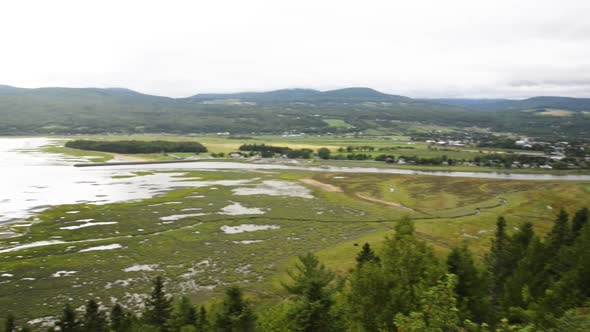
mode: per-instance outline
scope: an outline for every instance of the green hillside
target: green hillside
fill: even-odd
[[[587,136],[590,125],[590,115],[582,110],[590,109],[589,99],[550,97],[539,97],[520,101],[512,100],[421,100],[387,94],[368,88],[350,88],[323,92],[309,89],[287,89],[274,91],[227,94],[203,94],[178,99],[148,95],[122,88],[101,89],[97,88],[55,88],[23,89],[0,85],[0,135],[42,134],[144,133],[174,133],[178,134],[228,132],[234,134],[300,132],[315,134],[353,132],[376,130],[386,133],[407,133],[408,123],[422,125],[438,125],[456,127],[476,127],[488,128],[494,131],[511,132],[552,139],[575,139]],[[567,116],[531,116],[530,111],[543,111],[543,109],[574,110]],[[326,119],[339,119],[351,126],[330,126]]]

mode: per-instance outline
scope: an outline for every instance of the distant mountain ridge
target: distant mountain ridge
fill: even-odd
[[[451,99],[417,99],[385,93],[365,87],[356,87],[325,91],[309,89],[283,89],[265,92],[255,92],[199,94],[184,98],[174,98],[150,95],[124,88],[45,88],[29,89],[0,85],[0,135],[49,134],[138,133],[209,133],[220,132],[243,133],[275,133],[292,132],[323,133],[362,132],[402,134],[412,135],[408,128],[421,124],[457,127],[472,127],[489,128],[496,131],[520,133],[540,137],[590,137],[590,112],[553,113],[549,116],[523,111],[550,108],[578,111],[590,110],[590,98],[538,97],[521,100]],[[349,126],[333,128],[331,119],[338,119],[346,122]]]
[[[422,100],[455,106],[459,106],[489,110],[522,110],[544,108],[552,108],[576,111],[590,111],[590,98],[580,98],[553,96],[539,96],[520,100],[502,99],[424,99]]]
[[[309,89],[285,89],[263,92],[250,92],[217,94],[198,94],[188,98],[195,100],[239,99],[256,102],[267,101],[318,101],[322,102],[355,101],[355,102],[388,101],[405,99],[410,102],[411,98],[383,93],[373,89],[364,87],[354,87],[334,90],[324,91]]]
[[[560,108],[572,110],[590,110],[590,98],[581,98],[554,96],[538,96],[525,99],[508,99],[502,98],[496,99],[474,98],[412,98],[399,95],[384,93],[368,87],[354,87],[323,91],[312,89],[299,88],[283,89],[259,92],[213,93],[202,93],[182,98],[176,98],[146,94],[125,87],[96,88],[92,87],[84,88],[50,87],[34,88],[23,88],[6,85],[0,85],[0,93],[7,94],[17,93],[52,94],[65,96],[89,93],[118,96],[141,96],[155,98],[204,101],[209,100],[236,99],[254,101],[272,100],[277,101],[356,101],[360,102],[383,101],[396,101],[433,103],[478,109],[495,110],[522,110],[534,108]]]
[[[195,100],[203,100],[226,99],[241,99],[245,98],[249,99],[272,98],[283,98],[292,99],[308,98],[317,94],[321,94],[321,91],[310,89],[279,89],[281,90],[276,90],[264,92],[249,92],[227,93],[213,93],[197,94],[188,98]]]

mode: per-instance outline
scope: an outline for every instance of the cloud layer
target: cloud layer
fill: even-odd
[[[328,0],[270,1],[261,0],[133,1],[18,0],[4,3],[0,15],[1,47],[0,58],[0,83],[19,86],[126,87],[147,93],[179,97],[202,92],[225,92],[300,87],[329,89],[352,86],[369,86],[386,92],[421,97],[504,97],[517,98],[540,95],[590,96],[590,19],[590,0],[489,0],[337,1]]]

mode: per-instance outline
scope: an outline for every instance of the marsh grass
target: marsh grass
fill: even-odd
[[[71,243],[43,246],[0,254],[0,272],[15,275],[0,279],[0,308],[11,307],[21,317],[33,318],[53,314],[67,301],[79,305],[92,296],[108,306],[115,300],[137,309],[142,296],[148,292],[151,278],[159,274],[171,281],[170,292],[187,295],[199,304],[218,296],[226,285],[238,283],[261,299],[274,300],[284,296],[280,283],[297,255],[310,251],[317,252],[324,262],[339,274],[344,276],[354,265],[354,258],[363,242],[368,242],[379,251],[384,238],[402,217],[407,216],[415,220],[417,235],[433,245],[437,254],[443,257],[452,246],[466,241],[481,259],[488,248],[497,216],[506,216],[509,231],[513,231],[524,221],[532,221],[536,231],[543,235],[550,229],[556,213],[562,206],[570,211],[587,205],[590,183],[491,180],[403,175],[315,173],[300,171],[275,171],[268,173],[241,171],[188,171],[179,177],[199,181],[250,180],[244,184],[233,186],[216,185],[176,189],[142,201],[97,205],[87,203],[55,206],[32,218],[35,223],[28,227],[4,227],[23,234],[19,237],[0,241],[0,247],[10,247],[39,241],[58,240]],[[340,188],[343,192],[328,192],[308,186],[313,198],[261,195],[237,196],[231,191],[236,188],[252,186],[267,180],[293,181],[302,186],[298,179],[308,178]],[[242,224],[273,225],[281,228],[225,235],[221,226],[237,226]],[[218,215],[224,207],[235,203],[250,208],[264,209],[264,215]],[[61,229],[87,219],[97,222],[117,221],[116,224],[95,226],[72,230]],[[359,193],[387,202],[399,203],[415,211],[411,212],[376,202],[359,199]],[[118,243],[122,248],[113,250],[78,252],[83,249]],[[164,222],[161,217],[197,213],[205,214]],[[151,266],[151,270],[123,271],[137,265]],[[57,271],[77,271],[70,276],[52,277]],[[148,175],[137,171],[133,176]]]

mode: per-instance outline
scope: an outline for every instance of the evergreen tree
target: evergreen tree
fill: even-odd
[[[513,282],[513,276],[517,271],[520,263],[530,251],[528,249],[531,244],[535,239],[535,235],[532,223],[526,221],[513,236],[509,238],[506,248],[506,258],[504,261],[506,274],[503,283],[502,293],[499,300],[501,303],[504,309],[506,309],[512,306],[519,306],[523,304],[521,291],[527,291],[520,288],[525,286],[525,285]]]
[[[458,310],[456,307],[456,300],[454,290],[456,286],[456,275],[448,274],[444,280],[440,281],[434,286],[429,288],[420,295],[420,309],[405,315],[401,313],[396,315],[395,321],[398,331],[419,332],[431,332],[440,331],[451,332],[460,330]]]
[[[517,232],[513,236],[509,238],[507,246],[507,258],[506,262],[508,265],[508,269],[511,273],[516,266],[518,262],[523,258],[526,251],[535,235],[532,223],[528,222],[524,222],[521,226]]]
[[[215,330],[221,332],[249,332],[254,331],[255,316],[247,302],[243,298],[243,294],[240,288],[236,286],[232,286],[226,289],[225,295],[220,312],[217,315],[215,322]]]
[[[572,220],[572,240],[571,242],[575,241],[575,239],[580,233],[583,227],[587,224],[589,216],[589,212],[588,208],[582,208],[576,212]]]
[[[567,245],[568,241],[571,237],[570,232],[571,230],[569,226],[569,217],[567,212],[562,208],[559,213],[557,218],[546,240],[550,253],[557,254],[563,246]]]
[[[102,332],[108,330],[107,325],[108,327],[105,314],[99,310],[99,307],[95,300],[90,299],[86,305],[85,309],[85,313],[81,323],[84,331],[87,332]]]
[[[169,323],[169,325],[172,331],[180,331],[181,328],[185,326],[193,326],[196,328],[197,321],[198,319],[196,310],[191,303],[189,299],[184,295],[175,305],[172,311],[171,317]]]
[[[430,288],[423,294],[421,300],[422,312],[425,316],[426,320],[428,326],[435,331],[458,331],[460,322],[458,312],[456,305],[456,295],[454,291],[456,284],[456,276],[448,273],[445,278],[437,283],[437,285]]]
[[[292,302],[283,301],[283,302],[272,304],[262,304],[257,311],[256,331],[283,332],[291,332],[289,328],[289,319],[288,315],[292,306]]]
[[[510,239],[506,231],[506,221],[503,217],[499,217],[496,224],[496,230],[494,239],[492,241],[491,249],[489,254],[486,258],[490,271],[494,277],[498,282],[496,283],[501,283],[502,279],[507,275],[506,268],[506,261],[508,256],[507,247]]]
[[[364,263],[354,274],[351,280],[348,298],[351,325],[359,325],[366,331],[392,330],[395,315],[399,313],[406,314],[419,308],[419,295],[421,290],[435,285],[444,272],[443,268],[435,257],[431,247],[415,237],[413,223],[409,218],[405,218],[395,226],[396,234],[392,237],[387,237],[381,257],[381,266],[373,263]]]
[[[363,263],[368,262],[380,263],[380,259],[371,248],[369,243],[365,243],[362,248],[361,252],[358,253],[356,258],[357,266],[358,267],[363,264]]]
[[[167,322],[170,317],[172,299],[168,298],[164,291],[164,286],[162,278],[159,275],[153,282],[154,286],[149,298],[146,300],[146,308],[143,317],[147,325],[148,324],[157,327],[162,332],[167,332],[168,330]]]
[[[559,320],[556,325],[556,331],[579,332],[585,332],[590,331],[590,302],[586,307],[580,308],[576,308],[568,310]]]
[[[353,325],[353,330],[371,331],[379,331],[381,327],[390,325],[391,319],[389,310],[385,310],[391,301],[391,295],[389,291],[389,285],[380,265],[372,261],[368,261],[355,269],[349,278],[350,286],[346,295],[350,324]]]
[[[75,332],[80,331],[80,322],[76,318],[76,314],[74,310],[68,302],[64,308],[61,315],[59,320],[56,324],[62,332]]]
[[[516,307],[526,308],[531,304],[541,298],[544,294],[550,279],[546,267],[548,263],[547,257],[547,249],[538,237],[534,236],[524,254],[523,258],[519,261],[515,270],[509,278],[505,281],[503,303],[505,308]]]
[[[553,282],[559,280],[561,273],[567,269],[566,263],[557,258],[564,255],[571,243],[572,238],[572,234],[569,222],[569,217],[566,211],[562,207],[555,222],[545,241],[547,248],[547,264],[546,269],[548,274],[549,282]]]
[[[490,283],[490,299],[494,309],[491,313],[494,316],[499,314],[499,303],[503,293],[503,287],[506,280],[510,275],[512,271],[509,263],[510,259],[508,245],[509,247],[510,238],[506,231],[506,221],[503,217],[499,217],[496,224],[496,230],[494,239],[492,241],[491,249],[489,253],[486,257],[486,261]]]
[[[209,324],[207,311],[205,307],[201,306],[198,313],[197,320],[197,324],[196,324],[198,332],[204,332],[209,331]]]
[[[333,303],[332,296],[333,290],[328,287],[333,280],[335,275],[321,264],[315,255],[310,253],[299,257],[299,261],[295,266],[296,272],[289,271],[288,273],[292,280],[292,285],[283,284],[289,293],[297,296],[293,307],[289,315],[291,319],[291,330],[299,332],[323,332],[333,330],[334,322],[334,318],[330,314],[330,309]]]
[[[443,269],[439,262],[435,257],[432,248],[423,241],[418,240],[415,236],[413,222],[406,218],[398,223],[395,228],[396,233],[394,238],[386,238],[383,254],[383,262],[384,272],[391,290],[391,301],[389,308],[394,313],[407,313],[417,308],[419,304],[418,299],[418,294],[421,289],[435,285],[437,281],[443,273]]]
[[[477,268],[472,254],[465,244],[462,246],[453,248],[447,259],[447,266],[448,272],[456,276],[457,279],[455,289],[457,297],[457,306],[459,309],[459,315],[462,321],[468,319],[475,322],[485,322],[490,320],[489,314],[490,306],[489,296],[486,291],[486,281],[483,275]]]
[[[552,284],[544,299],[542,308],[545,312],[549,312],[558,316],[568,309],[582,306],[590,300],[590,224],[586,224],[582,229],[571,249],[563,252],[559,259],[565,262],[570,269],[566,271],[561,271],[561,278],[556,283]]]
[[[131,321],[128,314],[126,313],[124,309],[121,305],[117,303],[112,309],[110,317],[111,321],[111,329],[115,332],[125,332],[130,330],[131,325]]]
[[[16,330],[15,317],[10,312],[5,319],[4,327],[4,331],[7,332],[15,332]]]
[[[428,327],[424,314],[420,312],[412,312],[407,315],[400,313],[395,316],[394,322],[397,327],[396,331],[413,332],[435,332]]]

